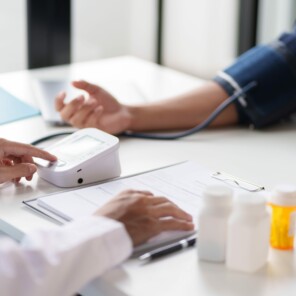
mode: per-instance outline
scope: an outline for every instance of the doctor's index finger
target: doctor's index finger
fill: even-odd
[[[56,156],[53,155],[45,151],[31,145],[16,142],[4,140],[5,139],[1,139],[0,144],[0,149],[3,155],[3,156],[7,156],[11,155],[16,156],[28,156],[40,158],[51,161],[55,161],[57,160]]]
[[[83,80],[78,80],[80,81],[73,81],[72,84],[75,87],[79,89],[81,89],[85,91],[91,95],[94,95],[98,94],[101,90],[102,89],[98,86],[94,84],[92,84],[88,82]]]

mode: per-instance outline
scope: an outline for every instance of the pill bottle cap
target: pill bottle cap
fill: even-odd
[[[258,214],[263,212],[266,211],[266,200],[263,195],[252,193],[246,194],[248,193],[244,194],[241,194],[236,197],[234,201],[234,209],[237,210],[250,214]]]
[[[213,186],[208,186],[203,192],[203,203],[207,205],[218,206],[230,206],[232,203],[232,196],[233,194],[231,189],[227,187],[219,185],[211,185]]]
[[[283,184],[276,186],[272,193],[271,199],[270,200],[272,204],[286,206],[296,206],[296,186],[292,184]]]

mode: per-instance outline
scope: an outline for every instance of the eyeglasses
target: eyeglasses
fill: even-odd
[[[216,179],[224,182],[231,186],[238,187],[242,189],[246,190],[250,192],[257,192],[265,190],[266,189],[262,186],[261,186],[247,182],[247,181],[237,178],[229,174],[220,172],[217,172],[213,173],[212,177]]]

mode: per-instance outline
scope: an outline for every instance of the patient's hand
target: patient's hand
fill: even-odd
[[[80,96],[66,104],[64,101],[66,94],[63,92],[58,95],[56,99],[56,110],[60,113],[63,120],[78,128],[84,128],[91,127],[98,128],[106,132],[113,134],[118,134],[127,129],[130,123],[130,115],[128,109],[128,107],[121,104],[110,94],[106,91],[98,86],[84,81],[74,81],[72,86],[85,91],[89,94],[89,98],[87,100],[84,96]]]
[[[192,222],[192,217],[167,199],[163,197],[154,196],[153,194],[145,191],[128,190],[119,194],[108,203],[98,210],[94,215],[100,215],[117,220],[123,223],[132,240],[134,245],[138,245],[145,242],[152,237],[164,231],[173,230],[184,230],[186,231],[193,230],[194,226]]]

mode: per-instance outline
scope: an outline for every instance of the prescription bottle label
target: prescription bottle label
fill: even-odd
[[[296,212],[292,212],[294,213],[291,213],[290,217],[290,221],[289,234],[287,234],[291,237],[294,237],[296,228]]]
[[[272,204],[268,204],[272,207],[271,224],[271,232],[270,243],[273,248],[284,250],[290,250],[294,248],[295,223],[296,221],[296,206],[281,206]]]

